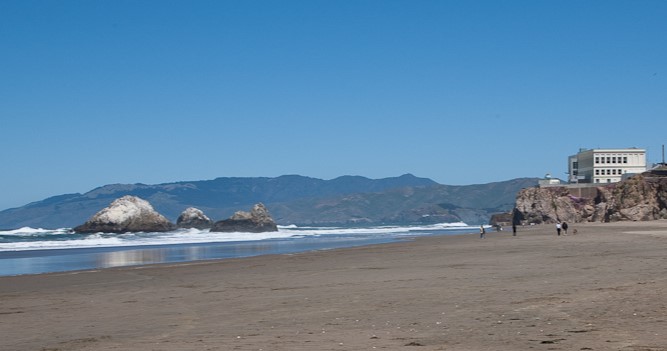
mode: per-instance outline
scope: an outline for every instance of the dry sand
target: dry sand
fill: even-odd
[[[553,226],[521,227],[516,238],[510,232],[488,233],[486,240],[474,235],[420,238],[415,241],[309,253],[178,264],[0,278],[0,350],[412,350],[667,350],[667,221],[656,222],[572,225],[579,234],[557,237]]]

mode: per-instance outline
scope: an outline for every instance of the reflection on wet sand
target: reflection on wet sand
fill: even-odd
[[[97,256],[97,261],[98,267],[104,268],[113,267],[144,264],[159,263],[165,262],[165,250],[161,249],[153,249],[149,250],[140,250],[120,251],[101,253]]]
[[[241,257],[280,252],[282,247],[286,247],[293,246],[293,243],[272,242],[268,243],[247,243],[232,245],[194,246],[182,247],[172,247],[128,250],[98,253],[95,260],[98,268],[105,268],[134,265],[153,264],[180,261],[190,261],[232,257]]]
[[[0,257],[0,276],[6,275],[29,274],[127,266],[229,258],[242,257],[270,254],[284,254],[307,251],[337,248],[392,241],[392,238],[332,238],[313,238],[270,240],[259,242],[233,242],[198,244],[193,245],[187,244],[161,247],[131,248],[122,247],[97,249],[93,248],[75,249],[70,250],[26,251],[11,253],[11,257]],[[53,255],[42,256],[45,252],[58,253]]]

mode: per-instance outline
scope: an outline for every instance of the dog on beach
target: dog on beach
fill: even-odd
[[[575,233],[576,235],[578,231],[577,230],[577,229],[573,229],[573,236]]]

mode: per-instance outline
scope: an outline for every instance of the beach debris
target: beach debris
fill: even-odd
[[[411,342],[404,345],[405,346],[426,346],[418,342],[414,341]]]
[[[539,343],[542,344],[555,344],[561,341],[565,340],[567,339],[559,338],[558,339],[544,340]]]

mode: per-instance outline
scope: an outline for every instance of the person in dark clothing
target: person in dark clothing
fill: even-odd
[[[513,236],[516,236],[517,228],[515,223],[513,223],[512,226]]]
[[[563,222],[562,225],[562,229],[565,235],[567,235],[568,225],[566,222]]]

